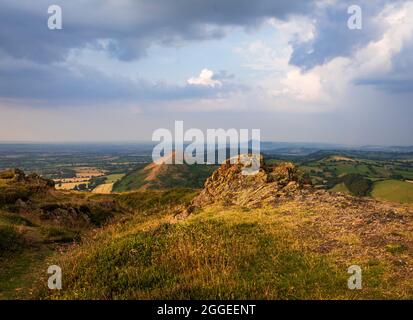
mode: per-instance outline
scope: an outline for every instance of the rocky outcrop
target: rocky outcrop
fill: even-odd
[[[12,169],[0,172],[0,206],[14,204],[20,207],[24,206],[22,202],[25,202],[35,195],[45,194],[54,189],[54,182],[51,180],[45,179],[34,173],[27,175],[21,170],[17,169]]]
[[[262,157],[260,157],[260,168],[256,174],[250,175],[244,175],[242,171],[245,166],[242,161],[229,159],[206,180],[204,188],[200,194],[193,200],[192,206],[197,207],[215,203],[222,203],[228,205],[236,205],[246,207],[259,207],[265,204],[275,204],[283,199],[292,197],[303,192],[311,187],[311,182],[294,164],[287,162],[267,165]]]
[[[14,185],[18,184],[33,185],[40,186],[38,187],[53,188],[54,186],[54,180],[45,179],[35,173],[33,173],[26,175],[22,170],[18,169],[9,169],[11,170],[0,171],[0,178],[3,182],[4,185]]]

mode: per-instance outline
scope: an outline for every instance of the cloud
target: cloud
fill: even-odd
[[[97,71],[90,67],[77,65],[72,56],[72,52],[86,49],[97,52],[104,52],[110,59],[130,62],[147,56],[150,48],[156,46],[181,47],[192,42],[223,38],[236,27],[251,30],[259,26],[270,17],[286,20],[290,15],[304,13],[312,6],[312,2],[305,0],[292,0],[287,3],[278,1],[264,0],[254,3],[247,0],[213,0],[209,1],[197,0],[155,0],[151,1],[121,0],[56,0],[52,3],[62,7],[63,17],[63,30],[50,31],[47,27],[49,0],[37,0],[35,4],[30,0],[1,0],[0,24],[0,98],[25,100],[28,104],[30,99],[37,104],[50,105],[57,104],[62,105],[96,103],[111,101],[151,101],[222,98],[247,86],[231,83],[232,75],[225,72],[211,73],[207,70],[186,83],[179,83],[165,79],[154,81],[142,78],[132,79],[103,72],[104,66]]]
[[[198,77],[192,77],[187,80],[187,83],[191,85],[200,86],[207,86],[211,87],[222,86],[222,82],[218,80],[214,79],[214,72],[210,70],[205,68],[201,72]]]
[[[279,23],[275,20],[272,24],[279,35],[281,26],[284,36],[270,42],[257,40],[238,50],[247,60],[246,67],[255,72],[260,72],[260,80],[253,96],[259,96],[254,105],[269,110],[297,112],[315,112],[345,108],[349,100],[356,98],[361,100],[364,92],[359,92],[354,96],[357,87],[368,86],[386,93],[398,93],[411,94],[413,62],[413,1],[401,2],[396,1],[383,7],[368,19],[381,26],[379,35],[371,34],[361,42],[356,33],[353,42],[342,44],[348,48],[342,52],[335,52],[335,46],[342,46],[340,42],[333,41],[336,27],[326,31],[318,28],[326,23],[315,23],[310,19],[303,20],[299,25],[296,19]],[[312,43],[313,47],[306,54],[306,59],[299,64],[290,62],[297,56],[297,44],[300,42],[304,44]],[[345,19],[333,19],[327,22],[347,28]],[[322,41],[324,47],[316,46],[323,32],[332,32]],[[339,33],[336,38],[341,39]],[[325,14],[319,13],[322,18]]]
[[[321,65],[327,63],[337,57],[350,57],[359,48],[369,42],[376,40],[381,37],[387,26],[382,20],[376,18],[389,1],[384,0],[372,1],[365,0],[351,1],[340,1],[324,2],[311,12],[313,36],[307,40],[298,38],[292,39],[293,53],[290,59],[290,63],[304,69],[311,69],[317,65]],[[352,30],[348,28],[347,21],[350,16],[347,11],[349,6],[355,4],[360,6],[362,10],[362,30]]]
[[[47,9],[50,1],[38,0],[35,5],[29,0],[1,0],[0,23],[0,96],[4,99],[34,100],[36,104],[53,105],[100,103],[113,101],[125,103],[169,102],[175,106],[184,100],[210,106],[214,101],[218,105],[236,110],[254,108],[263,110],[314,111],[333,109],[345,99],[352,87],[372,87],[387,93],[408,93],[411,89],[413,62],[412,30],[413,1],[363,0],[356,1],[363,9],[363,30],[357,31],[347,29],[347,7],[355,1],[303,1],[298,0],[282,1],[265,0],[254,2],[245,0],[177,1],[160,0],[146,1],[124,0],[54,1],[63,8],[63,30],[51,31],[47,29]],[[214,62],[221,60],[213,56],[176,79],[150,80],[141,76],[131,77],[104,71],[104,65],[98,70],[77,63],[73,52],[86,49],[107,54],[108,59],[127,61],[138,60],[151,53],[150,48],[167,46],[180,47],[196,42],[229,37],[242,27],[255,39],[245,46],[238,42],[236,51],[245,58],[242,80],[235,80],[232,72],[203,69],[198,76],[188,77],[207,65],[212,69],[227,68]],[[260,36],[260,30],[267,25],[272,26],[273,35],[270,39]]]
[[[199,0],[154,0],[150,1],[122,0],[90,0],[86,2],[82,0],[57,0],[52,3],[61,6],[63,11],[63,30],[51,31],[47,29],[47,9],[51,2],[47,0],[37,0],[35,4],[30,0],[2,0],[2,9],[0,13],[0,42],[4,51],[15,58],[23,58],[40,62],[63,61],[70,50],[87,46],[95,46],[95,48],[106,52],[113,57],[127,61],[141,58],[147,54],[147,49],[153,45],[180,46],[187,42],[223,38],[231,27],[254,28],[271,16],[284,19],[291,14],[305,13],[312,5],[312,1],[304,0],[277,1],[265,0],[254,2],[247,0],[213,0],[209,1]],[[101,46],[101,40],[106,40],[109,45]]]
[[[116,102],[131,103],[177,100],[210,99],[222,98],[233,93],[245,88],[245,87],[226,81],[213,80],[214,73],[206,69],[202,71],[199,78],[194,78],[193,83],[189,80],[187,84],[173,84],[163,81],[150,81],[140,78],[132,79],[125,77],[108,75],[84,65],[77,65],[55,64],[47,65],[0,56],[0,98],[5,99],[12,99],[30,102],[34,105],[51,106],[62,105],[62,106],[74,104],[81,105]]]

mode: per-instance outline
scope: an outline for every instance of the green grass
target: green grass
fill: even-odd
[[[124,177],[126,175],[124,174],[111,174],[106,176],[105,175],[106,180],[105,183],[114,183],[118,181]]]
[[[373,197],[382,200],[386,200],[403,203],[413,203],[413,184],[407,182],[395,180],[387,180],[383,181],[375,182],[373,187],[372,194]]]
[[[24,246],[24,241],[22,236],[14,226],[8,225],[0,225],[0,257],[3,257],[13,253],[21,250]]]
[[[67,228],[55,226],[43,227],[40,228],[40,232],[44,235],[45,239],[44,241],[46,242],[61,243],[66,243],[70,242],[79,241],[80,239],[80,231],[76,230],[72,230]]]
[[[331,189],[329,190],[333,192],[349,193],[349,191],[347,187],[346,187],[344,183],[340,183],[338,184]]]
[[[151,211],[161,211],[172,206],[181,205],[186,205],[200,192],[189,189],[170,189],[166,190],[143,190],[132,192],[120,194],[115,197],[119,202],[119,203],[128,208],[134,210],[150,212]]]
[[[46,247],[35,247],[28,250],[26,250],[4,258],[4,256],[0,262],[0,300],[5,299],[28,299],[32,298],[33,287],[37,280],[39,274],[46,274],[48,266],[48,262],[46,262],[46,258],[52,255],[53,251],[52,248]]]
[[[339,256],[333,251],[328,255],[307,248],[317,239],[301,237],[286,215],[276,209],[253,210],[246,212],[238,208],[211,207],[207,208],[183,221],[171,223],[167,210],[155,215],[137,215],[128,223],[110,227],[64,256],[53,257],[52,261],[66,270],[63,291],[50,293],[44,287],[36,293],[36,297],[52,299],[349,299],[398,298],[409,297],[409,292],[395,285],[388,276],[393,268],[388,262],[366,256],[361,257]],[[353,291],[347,289],[347,268],[354,263],[361,265],[363,270],[363,290]],[[392,255],[402,254],[405,247],[395,244],[382,248]],[[303,224],[310,212],[301,212],[290,219],[295,222],[300,219]],[[344,248],[341,254],[348,252]]]
[[[31,220],[27,218],[17,214],[7,213],[0,212],[0,222],[3,222],[4,224],[17,225],[15,226],[21,225],[25,226],[32,227],[36,226]]]
[[[196,165],[198,164],[191,165],[184,164],[180,165],[165,165],[162,171],[158,173],[155,179],[145,180],[151,172],[148,170],[144,170],[144,166],[140,166],[135,170],[125,176],[114,184],[113,189],[114,192],[121,192],[137,190],[143,187],[150,189],[160,189],[183,188],[202,188],[205,181],[217,168],[217,166],[209,165]]]
[[[140,164],[135,170],[125,175],[123,178],[116,182],[114,184],[112,192],[122,192],[134,190],[141,188],[144,184],[144,179],[146,178],[147,174],[142,169],[148,164]]]
[[[363,174],[367,175],[370,174],[370,170],[369,169],[366,165],[360,164],[359,165],[350,163],[352,164],[338,164],[338,165],[334,167],[338,169],[337,170],[339,175],[344,174]]]
[[[195,218],[181,224],[158,223],[148,230],[138,228],[122,237],[100,239],[99,243],[92,243],[76,252],[69,258],[62,261],[63,269],[67,270],[65,278],[66,289],[54,297],[68,299],[313,299],[327,298],[334,295],[341,296],[345,291],[345,273],[340,274],[333,264],[319,255],[292,248],[281,232],[277,234],[267,232],[261,224],[242,221],[223,221]]]

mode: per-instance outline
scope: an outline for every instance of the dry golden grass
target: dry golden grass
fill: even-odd
[[[53,298],[88,299],[321,299],[386,299],[390,298],[405,299],[413,297],[413,254],[412,250],[413,218],[409,208],[371,201],[352,204],[338,198],[330,203],[324,199],[305,201],[294,200],[281,202],[275,207],[270,206],[252,209],[233,206],[213,205],[201,208],[184,220],[176,220],[171,209],[140,213],[96,233],[67,255],[53,258],[67,271],[66,288]],[[347,289],[347,267],[358,264],[363,270],[363,289],[358,291]]]
[[[55,189],[58,190],[72,190],[77,186],[84,184],[88,184],[89,182],[89,180],[84,181],[82,178],[82,181],[77,182],[73,182],[57,183],[55,185]]]
[[[105,183],[107,184],[102,184],[98,186],[92,190],[92,193],[101,194],[110,194],[112,190],[113,186],[113,183]]]

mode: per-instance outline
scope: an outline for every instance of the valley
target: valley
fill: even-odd
[[[20,168],[27,172],[35,172],[48,179],[55,180],[56,189],[98,193],[122,192],[142,189],[195,188],[202,188],[206,179],[218,167],[213,165],[151,165],[151,145],[141,144],[121,144],[117,145],[70,145],[66,146],[56,145],[30,145],[25,147],[12,145],[0,145],[0,169]],[[409,149],[383,148],[378,150],[369,148],[357,149],[329,149],[325,146],[320,150],[304,145],[301,149],[296,145],[262,143],[265,157],[267,162],[291,161],[310,176],[314,185],[318,188],[398,202],[411,202],[413,190],[410,184],[413,179],[413,153]],[[350,175],[349,179],[356,180],[354,184],[365,184],[365,186],[352,192],[343,180]],[[385,186],[396,186],[397,192],[387,192],[390,188]]]

